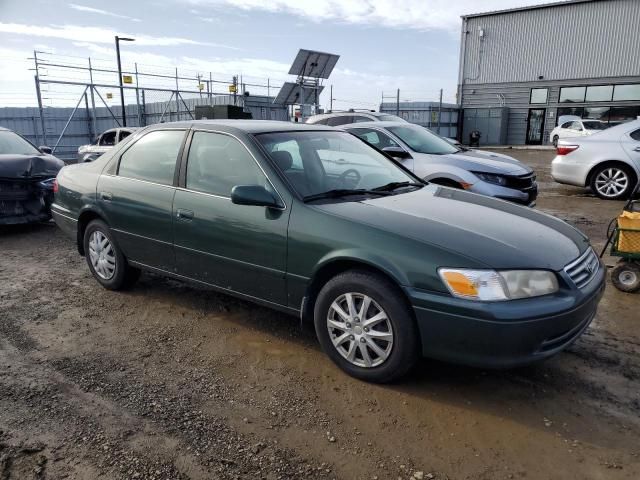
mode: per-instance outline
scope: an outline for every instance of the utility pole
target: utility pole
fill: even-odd
[[[400,116],[400,90],[398,87],[397,91],[396,102],[396,116]]]
[[[120,47],[119,45],[120,41],[127,41],[132,42],[136,39],[123,37],[115,36],[116,50],[119,81],[120,96],[121,100],[121,104],[122,126],[126,126],[126,117],[125,104],[123,83],[122,74],[121,60],[120,53]]]
[[[330,107],[329,111],[332,112],[333,110],[333,85],[330,85]]]
[[[439,103],[438,114],[438,124],[437,133],[440,134],[441,132],[441,119],[442,107],[443,89],[440,89]]]

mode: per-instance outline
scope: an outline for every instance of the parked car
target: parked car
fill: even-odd
[[[583,187],[589,187],[601,199],[618,200],[628,198],[640,175],[640,119],[615,126],[589,137],[560,140],[557,147],[557,155],[552,163],[551,174],[555,182]]]
[[[398,116],[391,114],[380,112],[356,110],[350,110],[345,112],[333,112],[315,115],[308,118],[305,123],[312,124],[334,126],[338,126],[355,123],[377,121],[394,121],[405,122],[405,120]]]
[[[335,363],[355,377],[376,382],[391,381],[409,370],[420,355],[485,367],[512,367],[551,357],[576,340],[591,322],[604,289],[605,270],[584,235],[563,221],[536,211],[461,190],[426,183],[393,160],[348,133],[327,127],[280,122],[235,120],[170,123],[147,127],[91,164],[66,166],[60,173],[53,211],[57,224],[75,240],[97,282],[114,291],[132,285],[143,269],[202,285],[300,317],[304,322],[313,322],[322,347]]]
[[[0,225],[31,223],[49,220],[51,216],[50,206],[53,201],[54,180],[60,169],[64,166],[64,162],[51,155],[51,149],[47,147],[37,148],[27,140],[13,131],[0,127]]]
[[[93,161],[112,148],[117,144],[126,138],[138,129],[137,127],[127,127],[125,128],[115,128],[107,130],[97,137],[97,139],[91,144],[87,145],[83,145],[78,148],[78,163],[84,163]]]
[[[534,207],[538,192],[535,172],[517,160],[505,155],[457,147],[447,140],[422,127],[404,122],[371,122],[348,125],[344,125],[343,129],[352,133],[376,148],[395,158],[416,175],[425,181],[455,188],[460,188],[485,195]]]
[[[568,115],[564,116],[560,116],[558,126],[552,130],[549,137],[553,145],[557,146],[560,139],[588,136],[606,129],[610,126],[606,123],[598,120],[588,119],[583,119],[577,116]]]

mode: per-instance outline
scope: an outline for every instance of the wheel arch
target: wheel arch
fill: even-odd
[[[306,290],[301,310],[301,319],[303,323],[308,324],[313,323],[313,315],[316,301],[319,293],[324,285],[332,278],[340,274],[350,270],[359,270],[382,276],[397,287],[408,307],[411,312],[413,311],[408,297],[402,288],[402,284],[406,284],[406,279],[396,270],[383,262],[378,263],[358,257],[350,256],[341,256],[328,259],[320,264],[318,266],[312,275]]]
[[[79,214],[77,225],[77,244],[78,252],[83,256],[85,255],[84,246],[84,234],[89,223],[94,220],[98,219],[106,223],[106,221],[102,215],[98,212],[90,208],[87,208]]]
[[[622,160],[613,159],[599,162],[590,169],[586,177],[585,183],[585,187],[590,187],[592,182],[593,176],[597,170],[603,167],[621,165],[626,167],[630,170],[634,177],[634,183],[638,181],[638,173],[635,167],[631,164],[627,162]]]

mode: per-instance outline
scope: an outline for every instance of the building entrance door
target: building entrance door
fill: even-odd
[[[533,145],[541,145],[543,141],[544,125],[546,113],[546,109],[529,109],[527,127],[526,144]]]

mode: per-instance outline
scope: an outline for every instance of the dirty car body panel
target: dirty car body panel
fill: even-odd
[[[263,121],[198,121],[159,125],[138,131],[126,146],[117,146],[93,163],[65,167],[58,176],[59,188],[53,207],[55,221],[82,246],[83,229],[91,218],[101,218],[112,230],[131,265],[197,283],[313,321],[318,291],[337,273],[356,268],[383,276],[396,286],[416,325],[423,355],[476,366],[511,367],[546,358],[575,341],[591,322],[604,289],[605,270],[582,233],[555,217],[509,202],[425,182],[349,134],[326,127]],[[212,194],[189,187],[189,167],[196,158],[220,154],[219,144],[200,149],[194,146],[198,135],[211,135],[240,147],[233,155],[242,155],[264,188],[271,192],[275,202],[271,207],[232,203],[228,189]],[[545,270],[556,279],[557,289],[548,295],[504,301],[471,300],[453,295],[438,273],[442,267],[502,271]],[[381,174],[375,172],[351,178],[359,162],[326,156],[324,168],[305,178],[309,157],[325,155],[333,139],[355,142],[373,153],[395,177],[409,179],[409,184],[380,195],[368,190],[351,195],[308,196],[320,174],[325,188],[357,183],[371,189]],[[175,159],[175,171],[170,185],[159,185],[122,176],[122,159],[148,134],[169,129],[185,132]],[[347,170],[333,176],[327,173],[339,167]],[[207,171],[196,177],[204,182]]]

